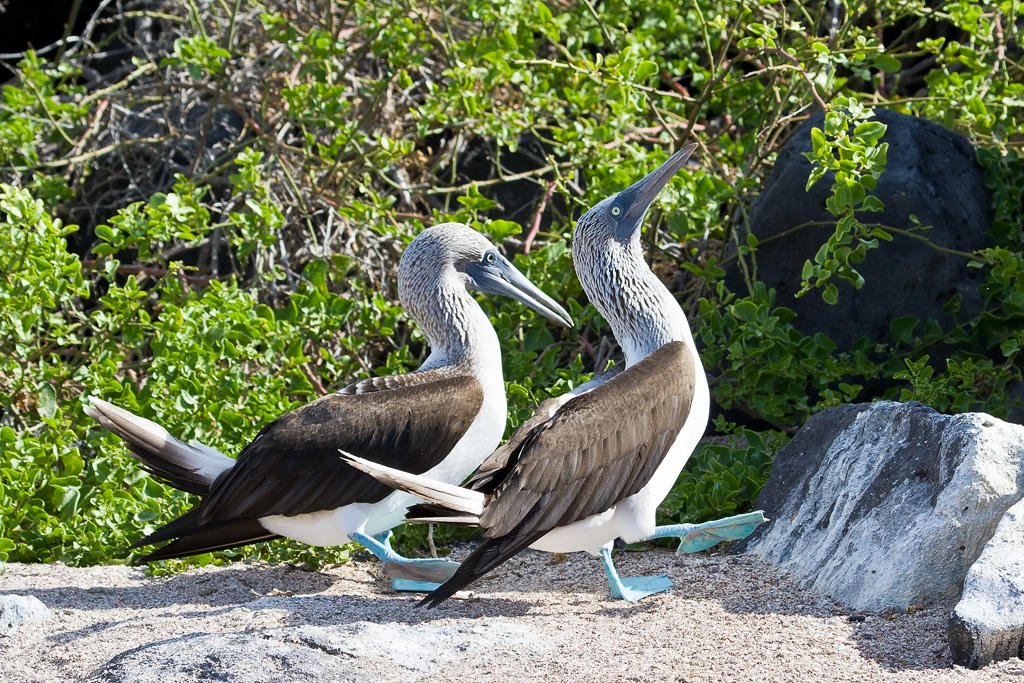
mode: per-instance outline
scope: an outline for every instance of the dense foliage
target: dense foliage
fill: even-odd
[[[1004,416],[1012,405],[1005,388],[1021,379],[1024,309],[1023,184],[1019,155],[1024,109],[1018,2],[753,3],[724,0],[539,1],[325,0],[162,3],[122,1],[115,19],[102,14],[57,65],[27,53],[0,102],[0,559],[89,563],[131,560],[130,542],[188,508],[189,498],[142,475],[118,441],[83,417],[81,398],[97,395],[159,422],[178,435],[233,453],[273,417],[363,376],[413,370],[425,355],[422,340],[398,306],[393,273],[403,247],[421,227],[444,220],[466,221],[504,245],[522,271],[571,311],[578,328],[557,330],[511,302],[482,299],[502,338],[512,430],[544,399],[583,381],[615,356],[615,343],[573,275],[569,243],[573,219],[587,206],[643,177],[684,140],[701,144],[695,163],[662,193],[646,234],[650,261],[691,316],[718,403],[755,416],[774,431],[760,434],[716,419],[720,438],[697,453],[662,511],[669,520],[699,520],[750,508],[778,446],[815,411],[858,398],[857,376],[902,380],[892,397],[921,400],[941,410],[983,409]],[[883,125],[872,120],[869,106],[885,106],[952,126],[976,142],[993,199],[992,247],[966,257],[985,273],[983,313],[946,334],[927,321],[901,320],[888,340],[869,340],[884,362],[862,351],[840,353],[825,335],[804,336],[756,276],[757,243],[744,218],[780,146],[798,122],[816,108],[829,111],[824,128],[814,134],[812,181],[831,182],[835,231],[793,281],[831,302],[863,281],[856,268],[892,231],[862,221],[880,203],[870,194],[887,161]],[[347,549],[314,549],[284,541],[218,555],[326,563],[346,558]],[[722,280],[727,259],[738,259],[748,280],[744,291],[728,291]],[[929,363],[928,348],[940,340],[957,350],[944,368]],[[425,531],[411,529],[404,545],[421,545]]]

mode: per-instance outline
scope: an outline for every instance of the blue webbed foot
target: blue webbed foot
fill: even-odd
[[[433,590],[433,588],[398,588],[398,581],[438,585],[448,580],[459,567],[459,563],[442,559],[426,558],[406,558],[402,561],[387,561],[383,563],[383,573],[394,579],[396,590]]]
[[[363,545],[382,561],[384,574],[392,578],[393,588],[398,591],[429,592],[435,589],[453,575],[459,566],[457,562],[434,558],[406,558],[394,551],[390,544],[391,531],[387,531],[372,537],[359,533],[354,533],[349,537]]]
[[[666,575],[631,577],[620,578],[611,557],[611,551],[609,547],[605,547],[600,550],[600,556],[609,582],[611,597],[632,602],[637,601],[647,596],[672,589],[674,584]]]
[[[415,592],[430,593],[439,587],[442,583],[438,583],[423,581],[418,581],[399,578],[392,578],[392,586],[395,591],[404,592]]]
[[[629,602],[635,602],[650,595],[670,590],[674,587],[672,581],[665,575],[651,576],[627,577],[620,578],[619,585],[611,584],[611,594],[613,598],[623,599]]]
[[[681,554],[701,551],[721,542],[741,539],[752,533],[757,526],[768,521],[764,516],[762,510],[698,524],[681,524],[658,527],[648,539],[676,537],[681,541],[676,552]]]

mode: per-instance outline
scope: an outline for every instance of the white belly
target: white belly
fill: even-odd
[[[529,547],[546,552],[558,552],[563,553],[585,551],[596,554],[601,547],[614,540],[619,535],[613,531],[613,524],[616,508],[614,507],[602,513],[591,516],[567,526],[554,529]]]
[[[378,503],[355,503],[335,509],[292,516],[279,515],[260,518],[261,525],[269,531],[313,546],[336,546],[351,542],[351,534],[358,532],[373,536],[399,525],[404,518],[407,507],[419,501],[415,496],[401,492],[394,492]]]

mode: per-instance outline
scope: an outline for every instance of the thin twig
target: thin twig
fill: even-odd
[[[22,172],[34,170],[40,168],[57,168],[68,165],[98,158],[111,152],[131,146],[160,143],[170,140],[170,136],[160,136],[162,137],[130,139],[99,148],[90,152],[50,161],[42,161],[33,165],[20,166],[14,165],[10,166],[11,170]]]
[[[116,273],[124,275],[136,275],[140,274],[156,278],[161,278],[167,276],[171,271],[167,269],[153,266],[146,266],[138,264],[122,264],[118,266]],[[181,273],[182,280],[189,283],[206,286],[219,278],[196,276],[191,276]],[[81,261],[84,266],[91,268],[96,267],[105,262],[104,260],[85,259]]]
[[[556,185],[555,181],[550,181],[537,209],[532,222],[531,228],[524,241],[523,254],[529,254],[533,241],[539,230],[543,213],[552,195]]]

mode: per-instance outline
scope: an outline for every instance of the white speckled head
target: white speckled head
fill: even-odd
[[[521,301],[546,317],[571,326],[571,319],[564,309],[529,282],[484,236],[466,225],[452,222],[440,224],[424,230],[407,247],[400,260],[398,278],[399,296],[403,306],[410,316],[420,324],[433,350],[450,362],[455,362],[464,354],[466,345],[471,345],[480,317],[489,326],[473,297],[467,292],[468,288],[504,295]]]
[[[640,242],[641,226],[647,211],[657,194],[686,161],[696,145],[689,145],[678,152],[652,173],[628,188],[599,202],[578,220],[573,237],[573,258],[577,274],[587,295],[609,323],[626,357],[627,366],[635,363],[667,342],[677,340],[693,343],[686,319],[674,297],[652,272],[645,262]]]
[[[418,321],[421,316],[414,313],[419,305],[429,300],[442,283],[453,289],[469,287],[470,279],[465,270],[465,264],[481,260],[486,252],[495,248],[483,235],[464,224],[451,222],[441,224],[425,229],[408,245],[401,257],[398,274],[399,297],[404,307]]]

